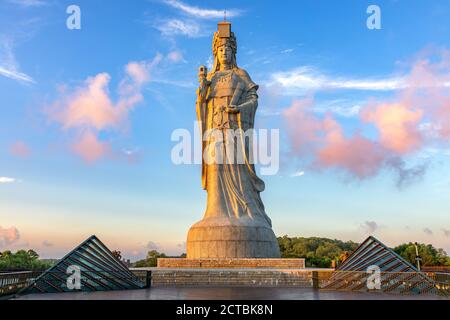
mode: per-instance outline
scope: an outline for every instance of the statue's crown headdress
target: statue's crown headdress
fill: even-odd
[[[214,33],[213,44],[212,43],[213,54],[216,55],[217,53],[218,48],[224,45],[229,45],[232,49],[235,55],[237,51],[237,43],[236,38],[234,34],[231,30],[231,23],[227,22],[219,22],[218,25],[218,29],[219,30]]]

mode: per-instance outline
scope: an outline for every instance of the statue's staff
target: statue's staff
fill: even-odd
[[[198,77],[200,85],[197,91],[197,98],[196,109],[200,130],[200,138],[202,142],[202,185],[203,189],[206,189],[206,168],[203,155],[205,149],[206,143],[204,140],[204,135],[206,128],[206,121],[207,97],[209,89],[210,83],[207,79],[207,66],[199,66],[199,73]]]
[[[206,96],[210,83],[207,79],[207,71],[208,71],[206,66],[200,66],[199,68],[199,72],[198,77],[199,75],[199,81],[200,85],[197,93],[199,97],[202,101],[204,103],[206,99]]]

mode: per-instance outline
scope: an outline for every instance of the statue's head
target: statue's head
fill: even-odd
[[[218,62],[222,65],[230,65],[232,62],[233,55],[235,55],[235,53],[232,48],[229,44],[226,44],[219,47],[218,47],[216,55],[217,55]]]
[[[219,23],[218,31],[214,33],[213,43],[212,46],[214,58],[214,66],[212,71],[214,72],[220,69],[220,66],[225,64],[230,66],[232,68],[237,67],[236,61],[237,43],[236,38],[233,32],[231,32],[231,24],[227,23]]]

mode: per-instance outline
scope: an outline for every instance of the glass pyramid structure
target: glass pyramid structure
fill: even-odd
[[[105,291],[116,290],[139,289],[144,288],[145,284],[138,278],[94,235],[89,238],[64,257],[55,265],[38,277],[35,280],[29,287],[24,290],[21,294],[32,293],[56,293],[80,291]]]
[[[372,236],[368,238],[338,267],[329,280],[322,285],[322,289],[356,291],[371,291],[366,284],[373,272],[368,272],[369,268],[378,267],[380,272],[381,291],[386,292],[392,292],[404,294],[425,293],[437,293],[434,281],[425,274],[420,272],[411,264],[391,249]]]

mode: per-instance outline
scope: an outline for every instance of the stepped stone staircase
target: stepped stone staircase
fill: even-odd
[[[195,259],[173,258],[159,258],[157,261],[158,268],[189,268],[187,269],[198,268],[238,269],[247,268],[278,269],[305,269],[305,259],[291,259],[243,258],[209,258]]]
[[[243,286],[247,287],[251,286],[260,287],[312,287],[313,283],[313,269],[305,269],[305,259],[274,259],[252,258],[229,258],[231,259],[217,258],[187,259],[181,258],[159,258],[157,264],[158,268],[148,268],[151,272],[152,286]]]
[[[234,286],[277,287],[312,287],[312,271],[305,270],[279,269],[164,269],[158,268],[152,270],[152,286]]]

